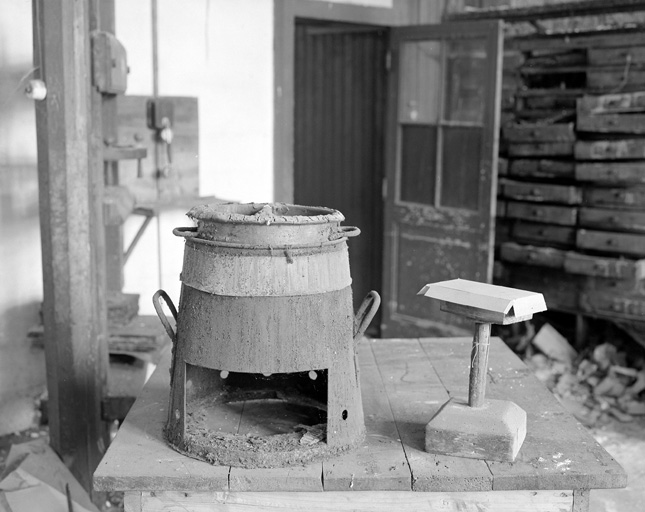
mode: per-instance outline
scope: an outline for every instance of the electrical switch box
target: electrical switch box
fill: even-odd
[[[127,79],[128,71],[126,49],[113,34],[101,31],[97,31],[92,34],[92,48],[93,80],[94,84],[101,93],[106,94],[125,94],[127,87]]]
[[[174,121],[174,105],[172,100],[164,98],[155,98],[147,101],[147,122],[148,128],[159,131],[172,126]]]

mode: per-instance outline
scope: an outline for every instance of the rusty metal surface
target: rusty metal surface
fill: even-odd
[[[351,281],[347,244],[343,241],[314,251],[305,249],[280,249],[263,251],[240,250],[233,248],[220,248],[210,247],[195,240],[188,240],[185,247],[181,281],[188,286],[212,294],[228,296],[270,296],[309,295],[339,290],[351,285]]]

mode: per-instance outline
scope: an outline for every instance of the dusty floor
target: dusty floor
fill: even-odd
[[[590,507],[590,512],[639,512],[645,510],[645,417],[641,416],[632,422],[622,423],[615,421],[601,428],[591,430],[593,435],[602,446],[622,465],[628,475],[629,482],[627,488],[615,490],[595,490],[591,492]]]

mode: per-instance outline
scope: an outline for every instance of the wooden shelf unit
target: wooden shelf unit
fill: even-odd
[[[623,326],[642,340],[641,331],[645,332],[645,289],[643,282],[645,259],[645,91],[645,39],[641,28],[566,35],[524,37],[508,41],[505,72],[509,86],[504,91],[504,122],[501,134],[496,246],[496,283],[538,291],[545,295],[549,309],[609,320]]]

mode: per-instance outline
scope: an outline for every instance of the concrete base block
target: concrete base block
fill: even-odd
[[[485,400],[484,406],[477,408],[468,406],[467,400],[453,398],[444,404],[426,426],[425,441],[426,452],[462,457],[507,462],[513,462],[526,436],[526,412],[513,402],[500,400]]]

